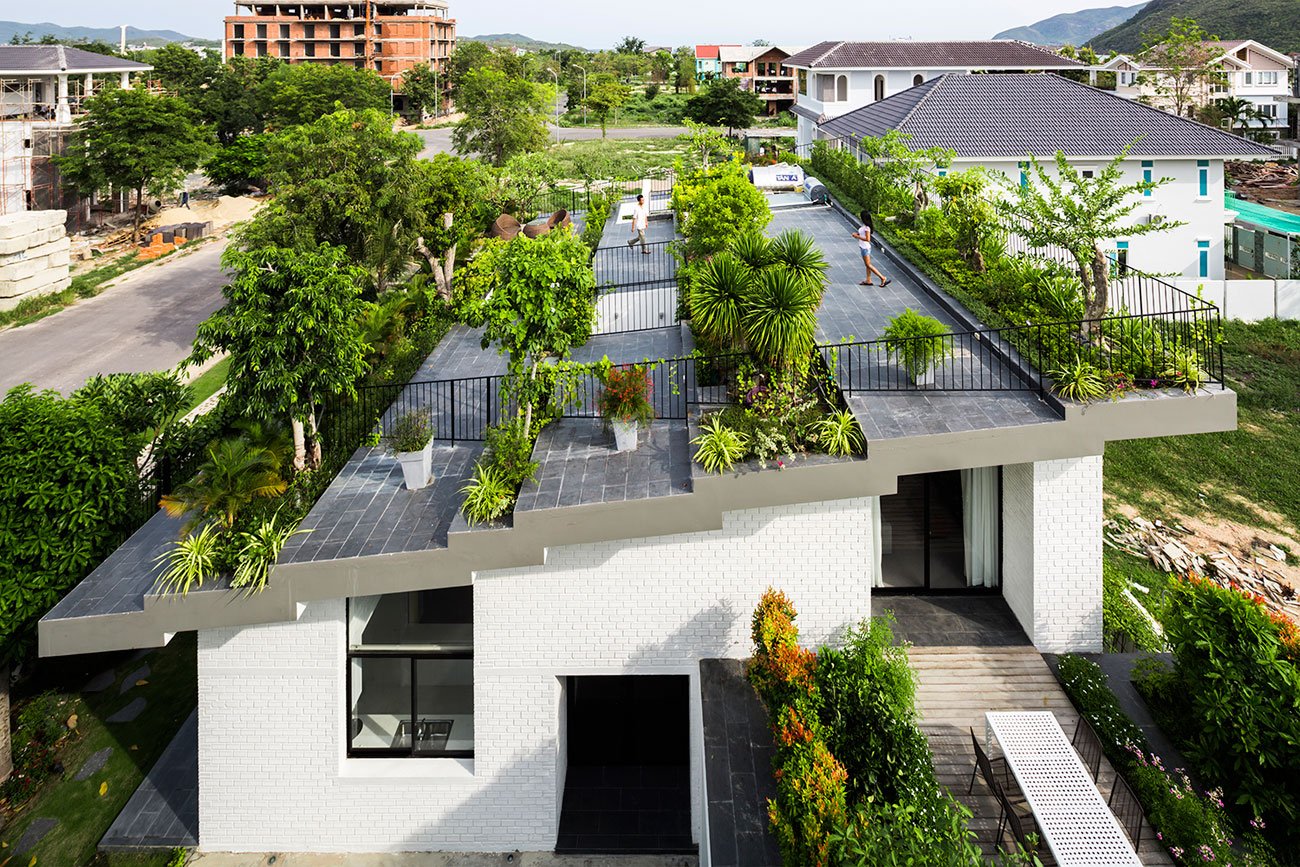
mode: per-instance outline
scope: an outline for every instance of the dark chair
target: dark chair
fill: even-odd
[[[1099,739],[1090,724],[1080,715],[1071,743],[1095,782],[1098,778],[1103,753],[1103,749]]]
[[[968,794],[972,794],[974,784],[977,774],[982,774],[990,789],[994,790],[995,794],[1005,788],[1009,780],[1009,771],[1004,758],[990,759],[982,748],[973,728],[970,729],[971,740],[976,759],[976,766],[973,770],[971,780],[968,789]]]
[[[1004,821],[999,828],[996,845],[1001,845],[1004,831],[1009,829],[1018,850],[1035,855],[1044,867],[1054,867],[1056,862],[1042,840],[1032,816],[1025,817],[1016,812],[1003,795],[1002,802]]]
[[[1143,808],[1125,779],[1117,774],[1108,803],[1111,810],[1132,841],[1134,850],[1139,848],[1143,829],[1144,819]]]

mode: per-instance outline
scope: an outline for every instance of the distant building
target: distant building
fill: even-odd
[[[795,71],[785,64],[787,58],[805,49],[798,47],[755,46],[720,46],[718,52],[721,77],[739,79],[742,83],[742,88],[755,94],[765,102],[767,115],[774,115],[792,108],[795,101]]]
[[[814,131],[818,124],[882,100],[947,73],[1068,71],[1086,69],[1081,63],[1063,57],[1046,48],[1009,40],[960,42],[887,41],[881,42],[824,42],[788,58],[785,64],[797,71],[797,101],[793,110],[799,119],[797,145],[808,146],[814,139]]]
[[[725,47],[732,48],[739,46],[697,45],[695,49],[696,63],[696,78],[699,83],[706,83],[722,76],[722,66],[720,58],[720,50]]]
[[[83,102],[110,81],[130,88],[132,76],[150,71],[152,66],[57,44],[53,45],[0,45],[0,215],[30,210],[67,210],[74,224],[85,214],[84,205],[74,194],[65,194],[52,158],[63,152],[65,136],[72,131]]]
[[[396,104],[401,109],[400,84],[402,73],[420,64],[427,64],[443,77],[448,71],[448,60],[456,46],[456,21],[449,17],[446,0],[412,0],[408,2],[374,2],[370,0],[343,5],[327,0],[310,0],[292,4],[236,2],[237,11],[245,8],[249,13],[225,18],[224,56],[274,57],[290,63],[347,64],[376,71],[399,91]]]
[[[1249,126],[1267,131],[1274,136],[1286,134],[1290,126],[1288,103],[1292,92],[1291,78],[1296,68],[1296,59],[1253,40],[1205,42],[1215,54],[1206,67],[1222,73],[1218,81],[1207,80],[1190,94],[1189,117],[1198,108],[1222,99],[1237,98],[1252,103],[1262,118]],[[1160,64],[1158,57],[1142,59],[1118,53],[1091,71],[1094,83],[1099,72],[1113,72],[1116,77],[1116,94],[1167,110],[1173,110],[1174,106],[1161,84],[1168,81],[1168,72]]]

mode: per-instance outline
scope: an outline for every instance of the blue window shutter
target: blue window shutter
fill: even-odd
[[[1209,160],[1199,160],[1197,164],[1198,165],[1199,185],[1199,197],[1206,198],[1209,194]]]
[[[1209,277],[1209,265],[1210,245],[1210,241],[1198,241],[1199,259],[1199,276],[1204,279]]]
[[[1154,165],[1153,161],[1145,160],[1141,163],[1143,171],[1143,181],[1149,183],[1153,181],[1153,169]],[[1144,192],[1144,197],[1153,197],[1153,191],[1149,189]]]

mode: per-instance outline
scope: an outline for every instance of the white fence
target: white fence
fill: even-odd
[[[1247,321],[1256,321],[1267,318],[1300,319],[1300,280],[1278,280],[1266,279],[1213,281],[1178,279],[1173,282],[1182,290],[1191,294],[1199,293],[1203,299],[1218,306],[1225,318]]]

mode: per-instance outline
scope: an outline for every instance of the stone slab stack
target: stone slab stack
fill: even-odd
[[[60,292],[71,284],[69,268],[71,243],[64,228],[67,214],[62,210],[20,212],[0,216],[0,310],[12,309],[25,298]]]

